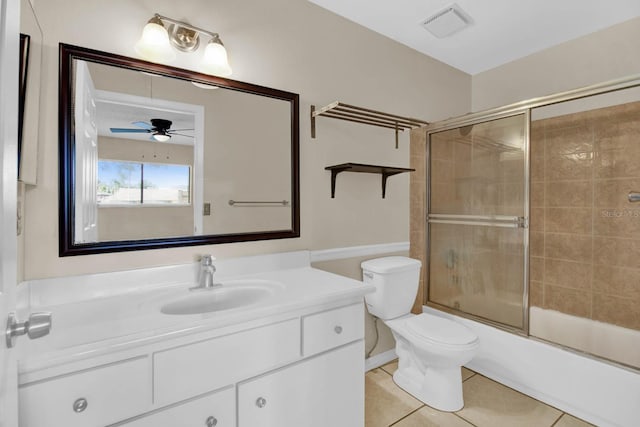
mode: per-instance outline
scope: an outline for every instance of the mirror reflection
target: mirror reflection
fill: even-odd
[[[243,235],[242,240],[252,240],[248,235],[281,231],[296,233],[295,226],[297,158],[293,158],[297,150],[297,127],[292,124],[293,101],[203,81],[195,82],[160,74],[76,58],[71,59],[70,96],[73,123],[71,156],[74,180],[71,193],[72,201],[72,245],[91,245],[103,242],[130,242],[200,236],[201,243],[214,243],[203,236],[227,236],[225,241],[233,241],[230,235]],[[269,237],[255,235],[257,239]]]

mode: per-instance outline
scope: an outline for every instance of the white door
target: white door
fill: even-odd
[[[74,243],[98,242],[97,227],[97,219],[98,211],[96,194],[97,190],[97,173],[98,157],[96,113],[96,103],[95,88],[87,64],[83,61],[76,61],[75,112],[75,144],[76,166],[75,214],[74,235]]]
[[[19,0],[0,0],[0,237],[0,300],[0,327],[4,328],[9,313],[15,311],[16,303],[15,299],[17,262],[16,213],[17,205],[17,126],[19,47]],[[7,348],[4,337],[0,340],[0,427],[14,427],[18,426],[17,403],[17,374],[16,351]]]

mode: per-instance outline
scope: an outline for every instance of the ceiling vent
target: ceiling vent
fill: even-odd
[[[456,4],[452,4],[452,5],[438,12],[425,20],[420,25],[433,34],[436,38],[444,38],[458,32],[472,24],[472,18]]]

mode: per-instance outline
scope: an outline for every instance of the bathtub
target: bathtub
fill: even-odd
[[[425,306],[422,311],[455,320],[469,327],[480,337],[480,347],[478,355],[466,366],[471,369],[523,393],[599,426],[608,427],[626,427],[637,426],[640,419],[640,374],[636,371],[608,363],[534,339],[517,335],[468,319],[456,316]]]
[[[610,324],[537,307],[530,307],[530,335],[539,338],[564,345],[615,361],[640,369],[640,331],[625,328]]]

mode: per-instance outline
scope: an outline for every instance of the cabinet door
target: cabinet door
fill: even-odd
[[[364,427],[364,352],[363,341],[359,341],[243,383],[238,386],[238,427],[244,427]]]

